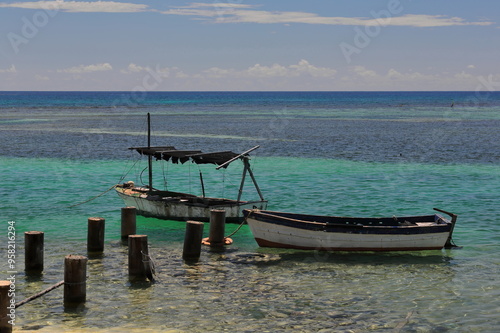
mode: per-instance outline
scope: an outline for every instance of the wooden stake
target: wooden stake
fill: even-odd
[[[208,245],[212,248],[222,248],[226,245],[232,244],[232,239],[224,236],[225,232],[225,222],[226,224],[225,218],[226,214],[225,210],[218,210],[215,209],[211,210],[210,223],[210,228],[209,237],[202,240],[202,244]]]
[[[25,271],[27,275],[40,275],[44,268],[44,233],[40,231],[29,231],[25,233]]]
[[[69,255],[65,257],[64,278],[64,307],[75,307],[82,304],[86,301],[86,283],[87,263],[88,259],[84,256],[74,255]]]
[[[122,241],[127,239],[129,235],[133,235],[136,234],[136,207],[135,207],[129,206],[131,207],[125,207],[121,208],[121,237]]]
[[[0,281],[0,333],[12,333],[12,326],[9,322],[15,321],[15,303],[11,303],[11,297],[9,297],[9,292],[11,289],[11,281]]]
[[[149,256],[147,235],[130,235],[128,238],[129,249],[128,254],[129,276],[130,279],[136,281],[145,280],[147,276],[151,275],[151,268],[149,265]]]
[[[105,223],[105,219],[100,217],[89,217],[88,220],[88,243],[87,249],[89,253],[98,253],[103,252],[104,248]]]
[[[213,209],[212,211],[211,209],[210,226],[209,237],[210,243],[215,246],[219,246],[223,245],[224,241],[225,227],[225,218],[226,214],[225,210],[217,210]]]
[[[204,225],[202,222],[194,221],[186,221],[186,230],[183,251],[183,259],[189,261],[196,261],[199,259],[201,252],[201,244],[203,233],[203,229]]]

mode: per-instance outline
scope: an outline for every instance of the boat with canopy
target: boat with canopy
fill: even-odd
[[[226,210],[226,222],[237,222],[243,219],[242,210],[247,209],[267,209],[267,200],[265,200],[250,166],[250,153],[260,147],[256,146],[242,153],[236,153],[231,151],[203,152],[199,150],[179,150],[172,146],[151,146],[150,116],[148,113],[148,145],[144,147],[134,147],[128,148],[148,157],[148,184],[139,186],[130,181],[115,186],[116,192],[126,205],[136,207],[138,214],[163,219],[184,221],[188,220],[209,221],[211,210],[215,209]],[[201,195],[156,189],[153,185],[152,164],[152,159],[161,160],[176,164],[192,163],[199,164],[215,164],[217,170],[226,168],[235,161],[241,161],[243,165],[243,171],[237,197],[235,199],[212,197],[206,195],[203,178],[200,171],[200,178],[202,193]],[[247,173],[249,175],[259,198],[254,200],[242,200],[242,195]]]

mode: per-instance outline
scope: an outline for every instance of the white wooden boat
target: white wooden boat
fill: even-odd
[[[437,211],[450,215],[451,221],[438,214],[419,216],[376,218],[366,218],[323,216],[290,213],[253,209],[244,211],[245,218],[258,245],[262,247],[287,248],[309,250],[348,251],[403,251],[434,250],[455,247],[452,241],[452,235],[457,215],[433,208]]]
[[[148,113],[148,147],[136,147],[128,148],[148,157],[149,185],[138,186],[130,181],[115,186],[115,190],[126,206],[135,206],[138,214],[163,219],[187,221],[185,220],[210,221],[210,210],[217,209],[226,210],[226,222],[236,222],[243,219],[242,210],[255,208],[266,209],[267,203],[261,192],[251,169],[248,154],[259,147],[258,145],[240,154],[229,151],[205,153],[199,150],[178,150],[171,146],[150,147],[150,118]],[[173,163],[183,163],[190,162],[198,164],[212,164],[217,165],[216,169],[225,168],[231,163],[238,160],[243,161],[243,173],[237,199],[219,198],[206,196],[202,177],[200,172],[202,195],[160,190],[153,187],[152,180],[152,160],[153,156],[157,160],[163,160]],[[249,201],[241,200],[246,174],[249,174],[260,199]]]

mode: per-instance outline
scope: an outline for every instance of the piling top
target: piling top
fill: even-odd
[[[90,217],[89,216],[88,221],[104,221],[105,219],[101,217]]]
[[[130,235],[127,237],[132,238],[138,238],[147,237],[147,235]]]
[[[28,235],[33,235],[44,234],[44,232],[40,231],[28,231],[24,233]]]
[[[1,281],[0,282],[0,288],[3,288],[10,287],[11,282],[9,281],[3,280]]]
[[[86,260],[87,258],[87,257],[80,255],[68,255],[64,258],[70,260]]]
[[[195,221],[188,220],[186,223],[191,224],[199,225],[203,225],[204,224],[203,222]]]

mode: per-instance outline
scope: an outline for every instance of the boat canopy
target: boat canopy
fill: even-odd
[[[200,150],[178,150],[172,146],[159,146],[155,147],[131,147],[130,150],[135,150],[142,155],[151,156],[155,157],[157,160],[161,160],[169,161],[173,163],[179,163],[183,164],[190,160],[194,163],[199,164],[213,164],[220,165],[228,163],[222,167],[227,167],[229,161],[241,155],[230,151],[204,153]]]

